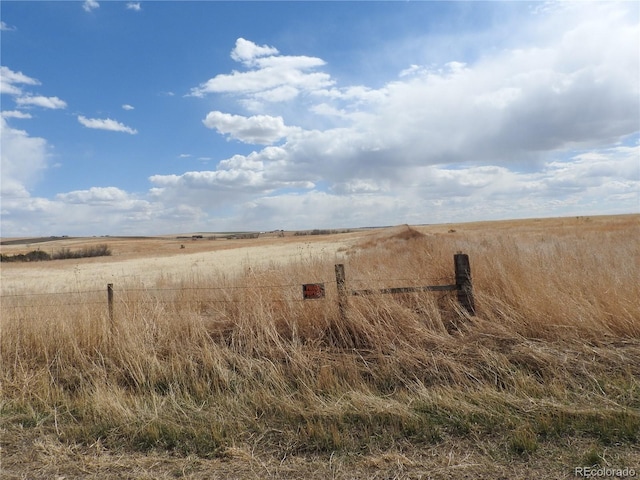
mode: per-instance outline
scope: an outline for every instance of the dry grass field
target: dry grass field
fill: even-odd
[[[0,421],[2,478],[260,479],[269,478],[420,478],[447,479],[470,478],[575,478],[575,467],[629,468],[640,474],[640,215],[624,215],[357,230],[335,235],[267,237],[246,240],[85,238],[2,245],[3,255],[107,243],[113,254],[107,257],[1,264],[1,380]],[[453,283],[453,255],[460,250],[470,256],[477,315],[470,317],[458,305],[454,291],[350,296],[344,317],[339,313],[334,264],[344,263],[348,290]],[[325,282],[325,299],[302,300],[302,283]],[[107,308],[106,283],[114,283],[113,318]]]

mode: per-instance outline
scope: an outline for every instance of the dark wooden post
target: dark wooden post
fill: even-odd
[[[473,294],[469,256],[466,254],[458,253],[454,255],[455,275],[455,279],[457,290],[457,298],[462,307],[471,315],[475,315],[475,304]]]
[[[338,295],[338,302],[340,317],[342,321],[346,320],[347,296],[346,286],[345,279],[345,275],[344,264],[335,264],[335,270],[336,280]]]
[[[114,322],[113,297],[114,299],[113,288],[113,284],[108,282],[107,287],[107,291],[108,309],[110,325],[110,329],[113,330]]]

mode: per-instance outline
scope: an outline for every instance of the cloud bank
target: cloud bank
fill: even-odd
[[[245,213],[244,221],[256,223],[263,214],[248,213],[267,211],[271,219],[291,220],[291,206],[314,204],[314,222],[324,223],[315,213],[326,210],[325,226],[340,217],[332,206],[349,205],[349,211],[372,212],[366,224],[458,219],[514,217],[524,210],[530,215],[569,214],[591,208],[609,212],[638,208],[639,174],[638,132],[639,128],[638,19],[624,15],[619,6],[597,4],[588,10],[573,8],[534,12],[538,15],[558,15],[531,29],[542,36],[530,45],[503,49],[470,64],[454,59],[442,65],[410,65],[378,90],[359,85],[341,87],[329,74],[320,70],[327,62],[317,57],[283,55],[274,47],[239,38],[230,56],[246,70],[217,75],[191,90],[194,96],[232,94],[244,110],[263,114],[248,116],[213,111],[203,120],[206,126],[240,141],[260,145],[282,144],[220,162],[216,171],[154,176],[149,179],[162,190],[157,194],[190,199],[191,204],[204,205],[208,198],[219,199],[222,177],[230,181],[236,193],[230,199],[261,192],[236,211]],[[304,92],[311,111],[334,128],[317,129],[285,126],[285,119],[272,113],[287,111],[287,102]],[[276,195],[272,193],[296,185],[308,189]],[[299,224],[308,224],[301,212]],[[327,185],[322,192],[315,186]]]

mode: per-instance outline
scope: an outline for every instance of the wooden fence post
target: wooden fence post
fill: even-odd
[[[346,321],[347,297],[347,293],[346,289],[345,276],[344,264],[335,264],[335,270],[336,280],[338,295],[338,304],[341,321]]]
[[[113,331],[114,323],[114,319],[113,300],[114,296],[113,291],[113,283],[108,283],[107,286],[108,313],[109,315],[110,327],[111,331]]]
[[[475,304],[473,294],[469,256],[466,254],[458,253],[454,255],[455,275],[455,279],[457,290],[457,298],[462,307],[471,315],[475,316]]]

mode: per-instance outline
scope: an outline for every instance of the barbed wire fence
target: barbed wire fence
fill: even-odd
[[[464,311],[471,315],[475,315],[475,309],[468,256],[459,252],[454,257],[455,283],[442,285],[420,285],[427,282],[445,282],[451,280],[451,276],[438,278],[415,278],[407,277],[379,278],[356,278],[347,280],[343,264],[335,265],[336,277],[331,279],[325,278],[312,284],[289,283],[226,285],[151,287],[147,286],[131,287],[120,287],[111,282],[107,284],[106,290],[96,288],[63,292],[8,293],[0,295],[0,311],[44,309],[59,307],[76,307],[105,306],[110,322],[114,322],[115,304],[140,301],[142,295],[146,300],[177,307],[198,304],[241,304],[259,297],[262,302],[270,299],[276,302],[306,302],[310,300],[326,300],[326,286],[335,283],[335,289],[330,290],[329,297],[337,300],[341,317],[345,317],[348,306],[348,298],[352,296],[438,292],[442,295],[448,295],[454,292]],[[399,282],[410,286],[394,287],[387,286]],[[387,285],[372,289],[372,285]]]

